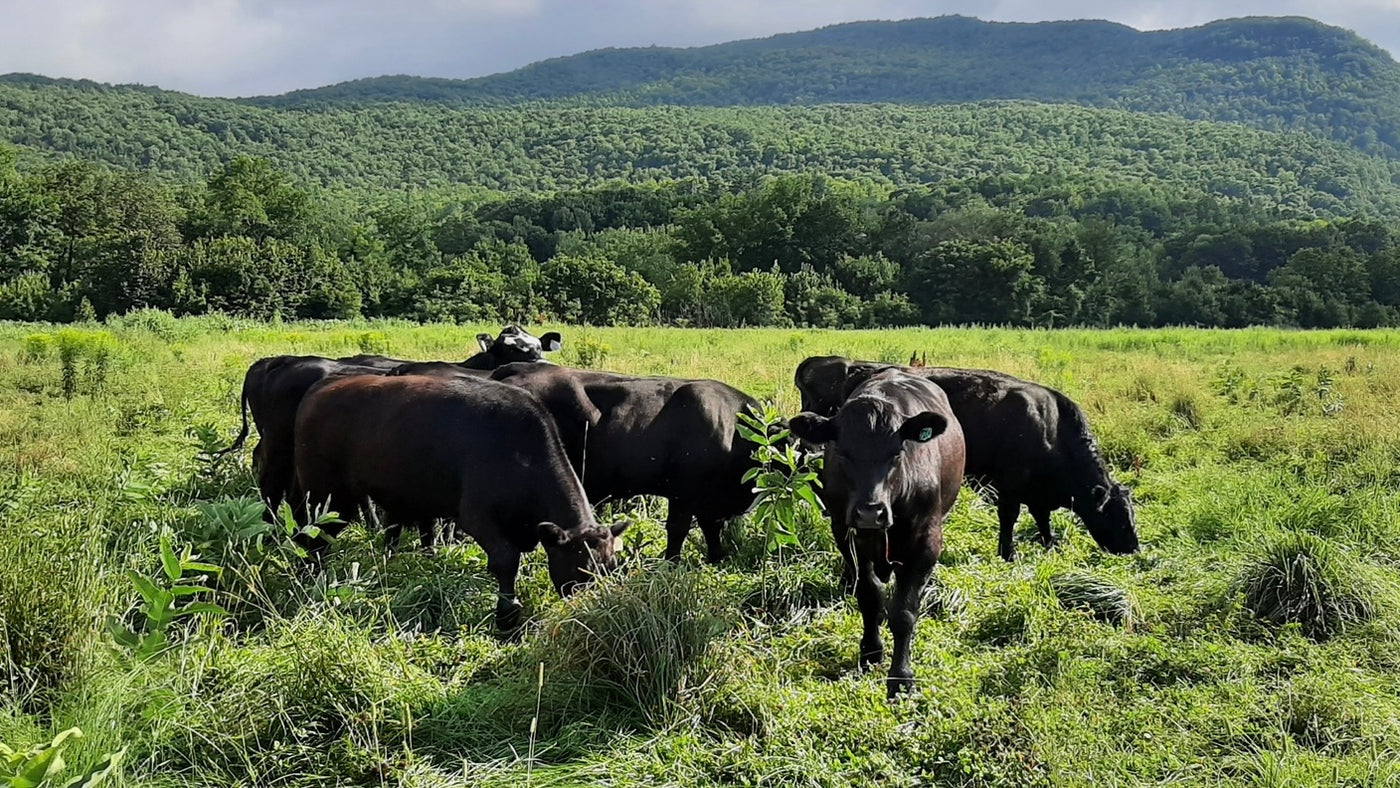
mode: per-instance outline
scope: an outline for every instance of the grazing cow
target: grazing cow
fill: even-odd
[[[737,414],[757,404],[753,398],[719,381],[642,377],[553,366],[512,364],[498,368],[491,376],[534,393],[556,419],[570,457],[592,502],[643,494],[668,498],[666,558],[677,560],[693,519],[698,521],[706,540],[708,560],[715,562],[725,557],[721,537],[724,522],[747,511],[755,499],[751,484],[742,481],[756,446],[736,435]]]
[[[327,376],[359,374],[388,374],[402,365],[420,363],[372,355],[359,355],[335,359],[312,356],[278,356],[261,359],[253,363],[246,374],[240,398],[241,430],[233,444],[219,453],[226,454],[242,447],[249,433],[249,414],[261,439],[254,452],[253,461],[262,498],[274,509],[284,500],[295,500],[301,496],[296,487],[292,454],[295,414],[303,396],[316,383]],[[507,325],[493,341],[489,334],[477,335],[482,350],[456,367],[488,370],[503,363],[544,361],[543,353],[559,349],[561,341],[558,332],[550,332],[538,338],[516,325]]]
[[[1040,542],[1048,547],[1054,542],[1049,513],[1058,508],[1068,508],[1079,517],[1099,546],[1118,555],[1135,552],[1139,546],[1130,489],[1112,479],[1082,410],[1066,396],[1050,388],[994,371],[933,367],[905,367],[904,371],[934,382],[944,390],[967,438],[967,477],[996,490],[1000,526],[998,551],[1003,560],[1014,560],[1013,529],[1023,503],[1029,509],[1039,529]],[[827,356],[806,358],[798,367],[795,378],[804,410],[830,416],[862,381],[892,365]]]
[[[884,660],[880,628],[885,614],[884,587],[893,573],[897,585],[888,610],[895,647],[886,686],[890,697],[912,688],[911,646],[923,590],[943,549],[942,522],[956,501],[962,481],[965,456],[964,435],[943,391],[932,382],[897,370],[889,370],[870,376],[855,388],[830,418],[806,411],[790,420],[791,432],[800,439],[830,447],[821,474],[821,495],[831,520],[833,536],[845,560],[844,577],[853,579],[864,625],[859,660],[863,670]]]
[[[566,595],[613,562],[616,540],[627,524],[607,528],[597,524],[577,476],[567,461],[555,422],[536,399],[523,390],[491,381],[431,376],[358,376],[323,380],[308,392],[297,412],[295,457],[298,479],[312,505],[324,503],[352,518],[368,498],[383,506],[387,521],[397,523],[452,518],[482,547],[499,588],[496,623],[505,632],[518,627],[521,607],[514,594],[521,555],[544,545],[551,578],[560,595]]]

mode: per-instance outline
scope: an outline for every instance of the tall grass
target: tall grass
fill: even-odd
[[[217,598],[233,615],[184,647],[137,665],[114,658],[102,622],[137,603],[124,572],[158,573],[157,534],[164,529],[191,543],[212,538],[199,505],[252,494],[247,466],[209,467],[192,436],[232,435],[241,373],[254,358],[277,353],[387,352],[407,358],[466,358],[483,326],[418,326],[394,320],[280,324],[143,312],[79,328],[0,323],[0,742],[23,745],[78,725],[87,735],[64,752],[75,772],[126,746],[127,785],[524,785],[700,785],[1391,784],[1400,748],[1400,658],[1396,658],[1393,577],[1400,560],[1400,423],[1391,417],[1400,387],[1400,332],[928,330],[886,331],[568,329],[563,359],[631,373],[720,378],[796,412],[792,370],[804,356],[830,353],[902,361],[917,351],[936,364],[998,369],[1058,386],[1084,406],[1115,477],[1133,487],[1146,551],[1130,558],[1103,554],[1070,513],[1053,516],[1061,542],[1052,552],[1035,546],[1029,517],[1017,524],[1022,559],[1008,566],[997,558],[995,503],[965,489],[945,528],[946,550],[914,642],[921,692],[898,707],[884,704],[880,671],[857,670],[860,614],[836,583],[839,560],[824,519],[800,518],[797,548],[772,561],[751,524],[735,525],[733,558],[711,568],[694,538],[679,566],[660,565],[663,505],[649,502],[628,540],[644,557],[566,601],[554,594],[538,552],[526,557],[519,590],[530,620],[520,641],[500,640],[493,629],[493,581],[475,544],[453,545],[434,557],[403,549],[388,557],[379,536],[351,526],[315,576],[225,539],[217,555],[229,569]],[[65,367],[57,335],[66,329],[104,338],[94,352],[75,339]]]

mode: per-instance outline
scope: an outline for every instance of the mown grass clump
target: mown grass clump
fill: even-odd
[[[1304,532],[1289,532],[1269,542],[1243,571],[1240,580],[1245,607],[1258,619],[1276,625],[1297,624],[1304,635],[1316,641],[1324,641],[1356,625],[1371,621],[1379,612],[1379,590],[1364,566],[1343,550],[1315,534]]]
[[[1130,595],[1122,586],[1089,571],[1073,570],[1056,574],[1050,578],[1049,585],[1060,605],[1068,610],[1084,610],[1100,621],[1130,629],[1135,619],[1134,604]]]
[[[595,712],[608,707],[645,720],[656,720],[686,687],[699,683],[707,669],[706,658],[710,644],[727,626],[726,595],[700,571],[656,561],[623,577],[606,579],[551,610],[538,625],[538,634],[529,651],[531,661],[545,664],[549,681],[572,697],[569,705]]]

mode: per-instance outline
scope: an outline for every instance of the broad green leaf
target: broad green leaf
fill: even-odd
[[[87,774],[78,776],[65,783],[64,788],[93,788],[119,772],[121,763],[126,753],[126,747],[117,752],[106,755],[102,761],[91,771]]]
[[[218,604],[206,602],[194,602],[182,609],[181,614],[194,614],[218,616],[224,616],[228,615],[227,610]]]
[[[173,549],[169,536],[163,532],[160,537],[160,555],[163,569],[168,578],[173,582],[180,577],[180,561]]]
[[[130,580],[136,587],[138,591],[149,606],[158,598],[158,589],[148,580],[133,570],[128,570],[127,575]]]

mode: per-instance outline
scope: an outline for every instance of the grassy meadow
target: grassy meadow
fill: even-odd
[[[662,564],[664,502],[636,500],[625,568],[565,602],[552,593],[540,551],[527,558],[520,589],[530,622],[518,642],[494,634],[494,587],[478,548],[464,542],[427,557],[408,539],[389,557],[380,534],[348,529],[320,574],[307,573],[276,532],[250,536],[248,453],[211,463],[206,450],[233,439],[242,373],[256,357],[284,353],[465,359],[482,327],[384,323],[271,324],[146,312],[87,326],[0,325],[0,741],[18,748],[77,725],[85,735],[63,749],[71,775],[124,748],[124,786],[851,785],[1400,785],[1400,354],[1400,331],[1025,330],[967,329],[867,331],[566,328],[558,362],[638,373],[720,378],[795,414],[794,366],[807,355],[833,353],[902,363],[916,350],[935,364],[994,368],[1060,388],[1084,407],[1118,479],[1133,487],[1145,550],[1127,558],[1102,553],[1067,511],[1053,517],[1064,542],[1049,553],[1034,543],[1029,515],[1019,523],[1017,563],[997,559],[995,507],[966,488],[945,530],[947,548],[915,640],[916,695],[895,705],[885,703],[884,668],[865,675],[855,669],[861,617],[835,583],[838,559],[823,519],[807,512],[799,529],[800,548],[769,554],[751,523],[732,527],[733,558],[716,568],[702,563],[698,528],[679,567]],[[170,588],[160,538],[224,568],[187,599],[219,604],[227,615],[190,615],[165,625],[172,648],[143,655],[114,641],[108,623],[142,634],[142,594],[128,573]]]

